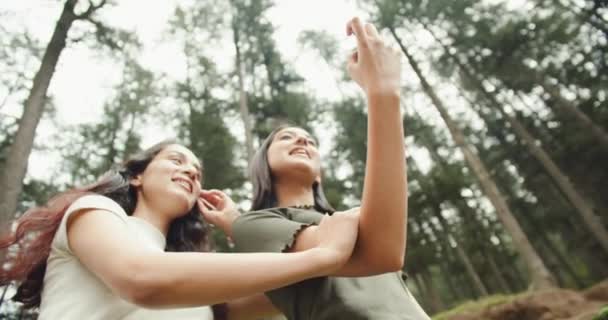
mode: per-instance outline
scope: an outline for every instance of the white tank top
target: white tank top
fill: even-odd
[[[128,216],[122,208],[114,201],[106,197],[98,195],[88,195],[80,198],[68,208],[53,239],[44,280],[39,316],[38,320],[52,320],[61,319],[66,320],[97,319],[101,320],[116,319],[130,320],[141,319],[149,320],[172,319],[182,320],[189,319],[213,320],[211,308],[207,306],[194,308],[168,309],[147,309],[128,302],[115,294],[99,279],[84,266],[72,252],[68,243],[66,228],[66,222],[72,213],[82,209],[100,209],[105,210],[121,219],[127,226],[131,234],[136,237],[143,250],[158,250],[163,251],[165,247],[165,237],[160,231],[146,221],[135,217]]]

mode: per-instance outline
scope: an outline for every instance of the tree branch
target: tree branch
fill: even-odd
[[[92,0],[89,0],[89,6],[86,11],[80,14],[76,14],[76,20],[89,20],[90,16],[96,11],[102,7],[107,3],[107,0],[102,0],[96,5],[94,4]]]

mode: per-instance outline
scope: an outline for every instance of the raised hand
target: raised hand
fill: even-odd
[[[347,64],[347,71],[354,81],[358,83],[368,96],[375,95],[399,95],[401,79],[401,65],[400,52],[386,45],[373,25],[368,23],[364,25],[357,16],[347,23],[347,35],[355,35],[357,42],[357,50],[350,55]]]
[[[241,215],[237,207],[230,197],[220,190],[202,190],[198,200],[198,205],[205,220],[209,223],[215,225],[221,229],[228,237],[232,237],[232,223]]]

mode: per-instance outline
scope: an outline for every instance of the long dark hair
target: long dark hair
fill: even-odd
[[[268,161],[268,150],[274,138],[279,131],[288,128],[296,127],[296,126],[285,124],[278,127],[271,132],[258,149],[252,160],[250,168],[250,173],[253,186],[253,197],[251,210],[258,210],[268,208],[276,207],[278,203],[274,186],[275,179],[272,174]],[[315,211],[333,213],[335,210],[329,203],[325,196],[321,182],[315,181],[311,187],[313,191]]]
[[[157,154],[170,145],[177,144],[172,140],[165,140],[131,157],[121,165],[107,172],[98,181],[91,185],[79,188],[75,188],[60,194],[49,200],[45,206],[32,208],[25,212],[20,218],[15,221],[16,228],[11,234],[0,237],[1,260],[0,269],[0,285],[7,285],[12,281],[16,281],[19,285],[13,300],[21,302],[27,307],[35,307],[39,305],[46,266],[51,247],[52,241],[66,211],[71,204],[80,197],[87,194],[99,194],[110,198],[119,204],[128,215],[132,215],[137,203],[137,191],[129,182],[144,171]],[[187,214],[173,220],[169,228],[166,247],[166,251],[209,251],[209,245],[206,226],[203,221],[196,205]]]

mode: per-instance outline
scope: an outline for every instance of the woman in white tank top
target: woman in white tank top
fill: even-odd
[[[44,206],[30,209],[14,223],[13,232],[0,238],[0,246],[4,251],[0,279],[0,286],[16,281],[19,286],[14,299],[29,307],[40,307],[40,319],[225,319],[254,319],[277,310],[259,306],[251,296],[309,278],[324,276],[340,268],[349,258],[355,242],[358,220],[351,215],[338,213],[324,219],[318,229],[323,235],[317,246],[304,252],[239,254],[202,252],[208,249],[205,226],[199,208],[206,207],[205,218],[213,222],[233,221],[216,216],[220,214],[238,215],[235,204],[221,191],[202,191],[201,186],[203,171],[199,162],[190,150],[174,142],[162,142],[129,159],[117,169],[109,172],[93,185],[68,191],[55,197]],[[241,298],[244,303],[231,303],[229,311],[221,302]],[[207,305],[220,304],[212,311]],[[225,230],[230,230],[230,226],[220,226]]]

